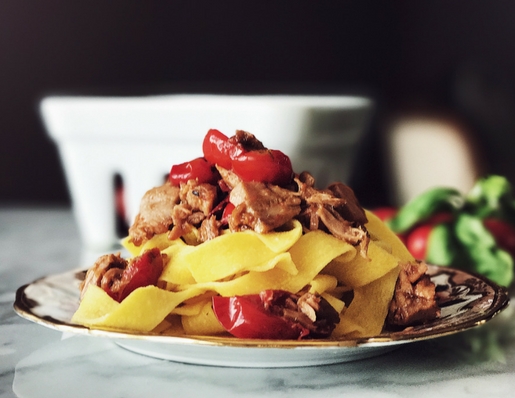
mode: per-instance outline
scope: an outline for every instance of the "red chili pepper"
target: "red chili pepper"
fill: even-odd
[[[169,176],[169,180],[171,184],[176,185],[187,182],[189,180],[194,179],[201,183],[210,183],[215,184],[219,177],[217,172],[212,163],[208,162],[204,157],[200,157],[191,161],[172,166]]]
[[[266,149],[254,150],[245,150],[242,145],[237,142],[232,138],[229,138],[219,131],[211,128],[208,132],[203,142],[203,147],[204,157],[210,162],[232,171],[244,181],[256,181],[280,185],[284,185],[290,182],[293,175],[293,171],[290,159],[285,154],[278,150],[270,150]]]
[[[111,297],[120,302],[124,299],[137,288],[152,285],[156,285],[164,267],[161,254],[159,248],[154,248],[144,252],[141,256],[134,258],[124,271],[123,271],[120,284],[123,286],[122,290],[116,293],[111,292],[107,292]]]
[[[307,335],[309,331],[298,323],[296,323],[274,314],[266,310],[260,293],[251,295],[227,297],[215,296],[212,298],[213,310],[221,325],[230,333],[236,337],[240,338],[255,339],[299,339]]]

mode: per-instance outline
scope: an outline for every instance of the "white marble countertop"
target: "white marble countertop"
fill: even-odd
[[[242,368],[224,368],[177,363],[146,357],[127,351],[105,338],[79,336],[66,338],[61,333],[24,320],[15,314],[12,307],[17,287],[43,276],[85,266],[90,256],[82,251],[75,223],[69,210],[44,208],[34,209],[0,208],[0,397],[147,397],[214,397],[325,397],[433,397],[437,396],[468,397],[511,397],[515,388],[515,314],[512,306],[483,326],[459,334],[432,340],[404,345],[392,352],[378,357],[335,365],[299,368],[262,369]]]

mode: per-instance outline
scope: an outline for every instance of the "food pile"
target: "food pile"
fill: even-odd
[[[427,274],[427,264],[415,260],[397,236],[376,216],[361,207],[351,188],[342,183],[334,183],[323,189],[316,188],[314,177],[307,172],[295,173],[288,157],[280,151],[268,149],[252,134],[239,130],[231,138],[214,129],[208,131],[202,146],[203,156],[172,167],[167,182],[148,191],[141,200],[140,210],[122,243],[132,256],[124,259],[119,253],[101,256],[87,272],[81,286],[81,303],[71,321],[93,328],[173,335],[230,335],[241,338],[271,339],[354,338],[378,335],[385,329],[398,329],[435,320],[441,312],[436,302],[435,286]]]
[[[482,274],[498,284],[507,287],[512,284],[514,275],[515,241],[515,200],[512,193],[512,187],[505,177],[493,175],[478,180],[470,192],[465,195],[452,188],[437,187],[424,192],[399,209],[381,208],[374,210],[375,214],[385,222],[405,242],[407,247],[415,258],[443,266],[450,266]]]

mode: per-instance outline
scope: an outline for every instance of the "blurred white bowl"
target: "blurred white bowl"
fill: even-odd
[[[116,230],[113,179],[118,174],[123,178],[127,221],[131,223],[138,211],[140,199],[147,190],[162,183],[171,166],[201,156],[201,143],[208,129],[215,128],[231,137],[238,128],[253,133],[269,148],[279,149],[289,155],[296,171],[308,170],[314,174],[320,187],[332,181],[347,181],[353,165],[357,145],[364,131],[371,112],[372,103],[368,98],[343,96],[288,96],[178,95],[140,97],[47,97],[42,100],[40,108],[45,127],[58,146],[71,196],[74,212],[85,247],[97,249],[111,248],[119,239]]]

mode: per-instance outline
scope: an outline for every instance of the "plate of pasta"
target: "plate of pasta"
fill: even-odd
[[[404,344],[454,334],[483,324],[508,306],[508,295],[505,289],[499,287],[480,276],[449,268],[429,266],[429,272],[438,289],[438,299],[442,312],[440,318],[428,324],[412,327],[397,331],[385,331],[375,336],[347,339],[287,340],[269,340],[243,339],[227,336],[195,336],[162,334],[158,332],[140,333],[90,328],[72,323],[71,319],[80,304],[78,287],[84,278],[85,270],[74,270],[45,277],[19,288],[14,305],[16,312],[25,319],[60,332],[108,338],[120,346],[133,352],[162,359],[195,364],[237,367],[285,367],[308,366],[346,362],[377,356],[397,348]]]
[[[370,357],[393,349],[402,344],[454,333],[479,325],[492,318],[508,304],[507,291],[485,278],[454,269],[428,265],[415,259],[398,236],[393,233],[379,217],[361,207],[351,188],[338,181],[323,189],[317,188],[313,176],[309,172],[295,173],[288,157],[280,151],[268,149],[250,133],[240,130],[231,138],[212,128],[205,137],[202,147],[204,156],[172,167],[167,180],[161,185],[150,189],[142,198],[139,212],[122,243],[127,255],[108,253],[100,256],[89,269],[48,276],[19,288],[14,306],[19,315],[39,324],[65,332],[111,338],[120,346],[138,353],[168,360],[207,365],[251,367],[284,367],[328,364]]]

